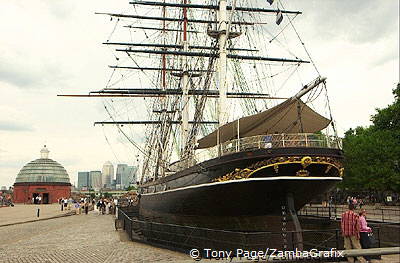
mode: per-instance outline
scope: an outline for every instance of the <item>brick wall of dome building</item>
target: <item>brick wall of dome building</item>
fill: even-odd
[[[57,184],[23,183],[15,183],[14,186],[13,198],[15,203],[32,203],[32,198],[37,195],[41,196],[42,200],[42,203],[57,203],[60,198],[69,198],[71,195],[71,186],[68,184]]]

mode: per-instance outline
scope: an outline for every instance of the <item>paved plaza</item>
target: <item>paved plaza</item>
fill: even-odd
[[[124,231],[116,231],[114,227],[114,217],[110,215],[98,215],[95,210],[87,215],[75,215],[27,223],[23,223],[5,226],[0,226],[0,262],[32,263],[53,262],[71,263],[84,262],[90,263],[99,262],[122,262],[196,262],[187,255],[177,252],[140,243],[129,241]],[[32,214],[36,206],[17,206],[13,208],[0,208],[0,223],[5,219],[9,224],[12,220],[12,215],[16,217],[15,221],[32,220]],[[45,217],[62,216],[58,206],[52,205],[41,205]],[[383,256],[381,261],[372,261],[382,263],[393,263],[400,262],[399,255]],[[222,262],[213,260],[210,262]],[[203,260],[209,263],[210,260]]]
[[[36,263],[43,262],[60,262],[65,263],[90,262],[147,262],[178,261],[191,259],[186,255],[180,253],[139,243],[131,242],[126,240],[125,233],[116,231],[114,227],[114,218],[110,215],[99,215],[95,212],[92,212],[88,215],[77,215],[29,223],[0,227],[0,262]]]
[[[27,205],[21,204],[15,204],[15,207],[0,207],[0,226],[11,224],[20,223],[30,221],[37,221],[35,220],[50,218],[60,216],[62,216],[72,211],[67,210],[61,211],[61,206],[57,204],[36,205],[32,204]],[[37,210],[40,209],[39,217],[37,217]]]

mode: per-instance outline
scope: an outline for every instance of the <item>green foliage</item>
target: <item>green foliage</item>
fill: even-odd
[[[107,192],[105,192],[104,194],[103,192],[103,197],[106,198],[111,198],[112,196],[113,195]]]
[[[126,188],[126,191],[133,191],[138,189],[134,186],[130,186]]]
[[[341,187],[356,191],[365,190],[372,190],[383,191],[388,190],[400,192],[400,96],[400,84],[393,91],[395,98],[394,103],[383,109],[377,109],[377,113],[372,116],[373,125],[367,128],[359,127],[350,130],[345,133],[345,137],[343,141],[343,146],[346,158],[345,163],[345,176]]]
[[[400,84],[398,84],[396,88],[393,90],[393,94],[395,98],[395,102],[391,105],[390,104],[387,108],[381,109],[377,109],[377,114],[373,115],[371,119],[374,125],[374,128],[380,130],[395,130],[400,131]]]

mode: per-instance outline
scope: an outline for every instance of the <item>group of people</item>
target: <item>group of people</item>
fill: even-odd
[[[354,205],[355,208],[357,208],[357,205],[361,210],[364,203],[363,199],[360,198],[358,199],[355,197],[348,196],[347,198],[347,202],[350,206],[350,204]]]
[[[90,207],[90,203],[88,198],[82,198],[79,200],[74,200],[71,198],[62,198],[57,202],[59,203],[61,207],[61,211],[75,209],[76,214],[81,214],[83,209],[85,214],[88,214]]]
[[[2,195],[4,194],[0,193],[0,207],[5,206],[12,206],[13,208],[14,204],[12,202],[11,195],[7,194],[8,195]]]
[[[35,196],[37,197],[32,197],[32,204],[41,204],[42,202],[42,197],[39,195]]]
[[[115,214],[116,208],[118,204],[118,199],[106,199],[104,198],[96,200],[91,200],[88,198],[80,198],[79,200],[75,200],[71,198],[61,198],[58,202],[60,205],[61,211],[74,209],[76,212],[76,214],[80,214],[84,212],[87,215],[90,210],[94,210],[98,212],[98,214],[104,215],[105,214]]]
[[[367,213],[365,209],[361,209],[359,213],[354,212],[356,207],[354,203],[349,203],[349,210],[343,213],[341,219],[341,228],[342,234],[344,238],[344,246],[346,250],[351,249],[371,248],[371,244],[369,235],[372,231],[370,227],[368,227],[366,219],[366,215]],[[360,262],[364,263],[370,261],[370,259],[367,255],[363,257],[357,257]],[[353,263],[355,262],[354,258],[349,257],[347,262]]]
[[[86,198],[81,198],[81,200],[79,201],[75,201],[73,202],[75,210],[78,215],[82,213],[82,209],[86,215],[88,214],[90,206],[90,203],[88,199]]]
[[[96,204],[96,209],[98,212],[98,214],[103,214],[101,215],[108,214],[115,214],[116,207],[118,203],[117,199],[99,199]]]

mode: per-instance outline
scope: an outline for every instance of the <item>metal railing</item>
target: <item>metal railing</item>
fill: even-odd
[[[328,217],[326,218],[336,219],[341,218],[342,213],[348,210],[346,206],[332,206],[328,207],[312,206],[305,206],[297,213],[300,215],[305,216]],[[366,208],[368,221],[374,221],[386,223],[400,223],[400,209],[386,208]]]
[[[191,158],[185,159],[174,163],[169,167],[171,171],[177,172],[207,160],[230,154],[237,152],[271,148],[294,147],[332,148],[338,149],[342,149],[342,142],[340,138],[332,136],[327,136],[323,134],[303,133],[298,133],[294,134],[274,134],[246,137],[225,142],[211,148],[200,150]]]
[[[249,149],[273,148],[286,147],[314,147],[335,148],[339,148],[338,140],[328,136],[322,134],[300,133],[295,134],[273,134],[240,138],[230,141],[221,144],[221,148],[223,153],[230,152],[234,149],[234,151],[239,151]]]
[[[290,250],[296,249],[299,245],[296,239],[297,232],[293,231],[277,232],[243,232],[220,230],[188,226],[170,224],[166,224],[140,220],[134,217],[129,216],[129,212],[119,208],[118,211],[118,218],[120,227],[125,230],[131,240],[136,241],[144,242],[177,250],[186,251],[193,248],[206,248],[235,250],[240,248],[246,250],[264,250],[267,248]],[[340,229],[330,229],[326,230],[302,230],[303,241],[302,244],[305,249],[309,249],[328,250],[332,248],[343,249],[344,247]],[[373,227],[376,242],[372,247],[380,247],[380,229],[377,227]]]
[[[262,135],[242,138],[229,141],[208,149],[206,149],[196,154],[194,160],[191,162],[182,163],[182,168],[186,168],[188,164],[192,165],[199,162],[237,152],[244,151],[262,149],[288,147],[306,147],[342,149],[342,142],[340,138],[331,136],[327,136],[323,134],[301,133],[297,133],[295,134],[276,134]]]

